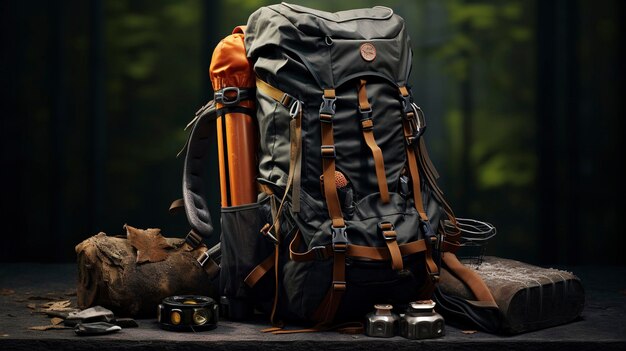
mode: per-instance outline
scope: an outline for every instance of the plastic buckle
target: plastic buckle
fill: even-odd
[[[332,242],[332,247],[334,252],[342,253],[347,251],[348,239],[346,233],[346,227],[345,225],[342,227],[337,227],[331,226]]]
[[[406,96],[401,95],[402,101],[402,106],[404,114],[406,115],[413,110],[412,109],[411,95],[410,94]]]
[[[434,243],[434,247],[436,248],[439,246],[438,243],[439,239],[436,235],[432,229],[432,227],[429,222],[424,220],[420,219],[420,223],[419,225],[424,235],[424,238],[427,244],[430,245]]]
[[[335,104],[337,99],[336,97],[332,98],[328,98],[323,96],[322,101],[319,112],[320,116],[324,114],[324,115],[328,115],[332,117],[335,113]]]
[[[239,103],[241,98],[241,90],[237,87],[227,87],[215,92],[214,99],[217,103],[220,103],[227,106]],[[232,95],[232,92],[236,94],[234,98],[228,95]]]
[[[371,117],[365,117],[367,118],[362,118],[360,121],[362,129],[362,130],[366,131],[374,129],[373,128],[373,121]]]

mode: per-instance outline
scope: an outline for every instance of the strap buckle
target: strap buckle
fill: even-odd
[[[336,154],[335,147],[334,145],[322,145],[321,148],[321,154],[322,158],[332,158],[332,159],[336,158]]]
[[[410,103],[416,115],[415,121],[416,137],[418,138],[422,135],[423,135],[425,131],[427,126],[426,124],[426,120],[423,112],[421,108],[414,103]]]
[[[294,97],[286,93],[284,93],[279,103],[286,107],[292,107],[292,105],[291,104],[298,100]]]
[[[433,245],[432,247],[438,250],[440,238],[435,234],[429,222],[424,220],[420,219],[419,224],[419,226],[422,231],[423,232],[425,241],[427,245]]]
[[[185,238],[185,243],[186,243],[194,249],[199,246],[202,241],[202,237],[194,231],[192,229],[187,235]]]
[[[345,291],[346,289],[346,282],[344,281],[333,281],[332,283],[332,287],[334,291]]]
[[[296,100],[292,97],[289,98],[293,99],[295,100],[290,100],[291,105],[289,109],[289,115],[291,119],[293,119],[297,117],[301,110],[301,102],[298,100]],[[288,96],[286,93],[285,96]],[[284,105],[287,106],[289,105]]]
[[[397,236],[394,225],[391,222],[385,221],[378,223],[378,229],[381,234],[386,241],[391,241],[396,240]]]
[[[208,250],[206,251],[205,251],[197,258],[197,262],[201,265],[200,266],[204,267],[205,264],[209,261],[210,257]]]
[[[373,129],[373,121],[371,117],[367,117],[360,120],[362,129],[364,131],[368,131]]]
[[[405,116],[410,112],[412,111],[412,107],[411,96],[410,94],[405,96],[404,95],[400,95],[402,99],[401,104],[402,102],[403,113],[404,111]]]
[[[214,98],[215,102],[222,104],[227,106],[232,105],[239,103],[242,97],[242,91],[237,87],[226,87],[214,93]],[[233,92],[235,95],[233,98]]]
[[[323,115],[327,115],[332,116],[335,114],[336,110],[335,111],[337,97],[330,98],[323,96],[322,97],[322,101],[319,112],[320,116]]]
[[[332,243],[332,247],[334,252],[342,253],[347,251],[347,247],[349,243],[346,233],[346,226],[340,227],[336,227],[331,225]]]

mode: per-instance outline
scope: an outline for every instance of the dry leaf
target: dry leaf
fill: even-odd
[[[477,330],[462,330],[461,332],[464,334],[473,334],[477,333]]]
[[[7,337],[10,335],[8,334],[1,334],[0,337]]]
[[[70,300],[60,300],[62,301],[57,301],[49,302],[45,304],[41,305],[48,311],[63,311],[69,308],[70,308],[71,302]]]
[[[50,319],[51,323],[51,324],[55,325],[59,325],[59,324],[63,323],[64,319],[56,317]]]
[[[37,326],[30,327],[27,329],[32,330],[43,331],[53,329],[64,329],[69,328],[63,325],[57,325],[49,324],[51,325]]]
[[[2,288],[1,290],[0,288],[0,296],[7,296],[11,295],[15,293],[15,291],[11,289]]]
[[[27,306],[29,309],[33,309],[33,310],[37,308],[36,305],[37,304],[31,303],[29,304],[27,304]]]
[[[160,229],[152,228],[145,230],[138,229],[125,224],[124,228],[126,229],[129,242],[137,251],[137,256],[136,263],[153,262],[157,262],[165,260],[169,255],[168,249],[174,249],[160,233]]]

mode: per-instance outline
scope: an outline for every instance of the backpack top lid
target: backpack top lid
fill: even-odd
[[[366,9],[356,9],[333,13],[316,10],[293,4],[283,3],[260,8],[249,17],[246,31],[245,40],[248,58],[254,63],[257,74],[263,71],[275,76],[294,60],[305,66],[321,89],[337,87],[357,75],[370,74],[380,76],[397,84],[406,84],[411,65],[411,51],[404,21],[400,16],[394,14],[392,9],[380,6]],[[369,57],[361,55],[361,47],[366,42],[374,47],[374,55]],[[259,57],[264,61],[257,64]]]

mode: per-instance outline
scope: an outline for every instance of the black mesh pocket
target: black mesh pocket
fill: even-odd
[[[221,246],[222,253],[220,279],[220,291],[223,296],[244,300],[250,299],[250,290],[243,281],[256,266],[270,255],[274,249],[274,245],[260,233],[260,229],[269,221],[269,202],[265,199],[259,203],[223,208],[221,216],[222,225]]]

